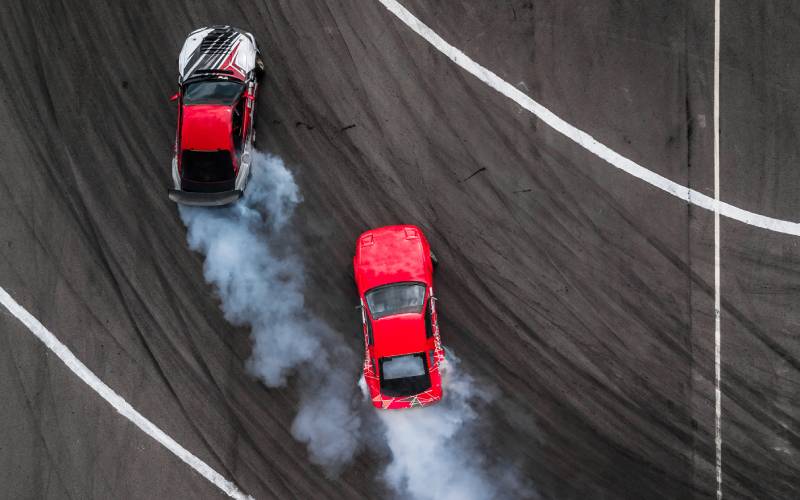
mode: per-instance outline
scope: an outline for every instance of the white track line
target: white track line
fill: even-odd
[[[800,224],[773,218],[747,211],[720,201],[719,160],[719,74],[720,0],[715,0],[714,95],[714,198],[676,183],[624,157],[598,141],[585,132],[564,121],[546,108],[467,56],[461,51],[448,43],[395,0],[378,0],[394,15],[433,46],[462,68],[535,115],[554,129],[610,164],[658,188],[694,205],[713,211],[714,215],[715,263],[715,433],[717,499],[722,499],[722,490],[721,381],[721,304],[720,281],[720,215],[757,227],[789,235],[800,236]]]
[[[447,42],[412,14],[396,0],[377,0],[400,20],[459,66],[536,116],[551,127],[610,164],[642,180],[687,202],[749,225],[789,235],[800,236],[800,223],[777,219],[747,211],[725,203],[672,181],[632,161],[599,142],[587,133],[568,123],[500,77],[476,62]]]
[[[715,298],[714,306],[715,320],[715,448],[717,499],[722,500],[722,445],[721,422],[722,413],[721,400],[721,292],[720,276],[721,272],[720,261],[720,212],[719,208],[720,190],[720,139],[719,135],[720,67],[720,0],[715,0],[714,11],[714,116],[714,193],[715,199],[714,222],[714,250],[715,272],[714,278]]]
[[[67,367],[104,399],[118,412],[162,445],[229,496],[236,499],[253,499],[237,488],[235,484],[225,478],[200,459],[184,448],[138,412],[126,401],[103,382],[90,370],[63,344],[46,328],[34,317],[11,297],[4,289],[0,288],[0,302],[40,340],[65,363]]]

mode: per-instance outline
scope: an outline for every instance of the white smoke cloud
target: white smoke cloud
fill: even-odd
[[[250,327],[254,348],[246,367],[269,387],[282,387],[290,376],[299,373],[301,380],[300,408],[292,426],[293,437],[307,445],[311,459],[334,474],[350,461],[365,441],[372,440],[384,441],[392,456],[382,477],[400,498],[468,500],[528,495],[512,469],[490,464],[485,453],[470,433],[480,417],[476,409],[493,397],[475,383],[474,379],[460,369],[456,355],[449,351],[443,371],[444,399],[435,406],[396,411],[376,411],[377,415],[360,415],[358,408],[371,412],[373,407],[357,400],[354,381],[362,363],[336,332],[305,309],[305,274],[302,259],[297,255],[288,226],[294,210],[302,199],[293,177],[280,158],[258,153],[254,154],[252,176],[243,199],[233,206],[218,208],[179,207],[190,248],[205,255],[204,278],[215,287],[225,318],[234,325]],[[363,416],[378,428],[361,425]]]
[[[213,209],[179,206],[180,214],[187,228],[187,237],[190,248],[205,255],[204,276],[216,289],[225,318],[234,325],[250,327],[254,350],[248,362],[248,369],[269,387],[283,386],[290,375],[302,365],[306,380],[301,386],[301,406],[292,427],[294,437],[307,444],[312,460],[334,471],[351,460],[359,445],[360,417],[351,404],[355,375],[348,367],[358,367],[359,363],[349,349],[341,347],[342,341],[327,325],[311,315],[305,308],[304,295],[305,276],[303,263],[293,250],[291,235],[285,235],[284,231],[301,196],[291,173],[278,157],[254,153],[252,176],[243,199],[233,206]],[[331,363],[328,352],[336,352],[337,363]]]
[[[526,488],[519,488],[521,482],[515,479],[516,471],[510,468],[501,469],[488,461],[486,453],[471,435],[480,415],[476,409],[486,405],[493,397],[493,393],[478,387],[473,378],[459,367],[459,361],[449,349],[442,369],[444,394],[443,401],[429,407],[395,411],[380,411],[379,415],[391,455],[391,460],[384,473],[384,480],[401,497],[412,497],[417,499],[460,500],[483,499],[528,495]],[[497,484],[497,472],[503,475],[504,484]]]

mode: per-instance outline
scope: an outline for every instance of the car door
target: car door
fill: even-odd
[[[245,101],[245,122],[243,128],[243,139],[245,142],[249,140],[252,135],[251,132],[254,122],[255,102],[255,98],[257,86],[256,82],[250,82],[243,96],[243,100]]]
[[[360,306],[362,321],[362,327],[365,345],[365,369],[368,365],[369,370],[373,375],[377,376],[377,368],[373,350],[374,346],[374,340],[372,322],[369,314],[362,300]]]
[[[433,350],[429,352],[429,362],[431,367],[436,366],[436,354],[442,350],[441,344],[438,320],[437,304],[438,298],[433,295],[433,288],[430,286],[429,293],[429,297],[426,308],[425,317],[426,337],[433,340]]]
[[[243,148],[245,133],[246,110],[245,103],[246,99],[242,97],[232,106],[232,114],[231,118],[232,122],[232,139],[237,160],[241,155]]]

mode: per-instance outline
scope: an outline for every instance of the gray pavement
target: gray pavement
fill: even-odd
[[[178,51],[186,33],[203,24],[229,23],[253,31],[265,56],[267,74],[258,106],[259,147],[286,159],[305,197],[293,221],[309,273],[306,294],[310,307],[361,350],[349,269],[355,237],[369,227],[400,222],[423,226],[441,262],[437,279],[444,340],[481,382],[499,390],[495,404],[481,411],[490,455],[517,463],[542,498],[709,498],[714,496],[714,247],[712,215],[618,171],[562,136],[446,59],[375,2],[357,0],[238,2],[8,2],[0,9],[0,283],[102,379],[182,445],[257,498],[376,497],[389,493],[378,478],[384,456],[368,449],[336,478],[309,462],[305,448],[289,432],[297,404],[296,386],[268,390],[244,370],[251,346],[247,331],[227,324],[212,290],[203,280],[201,256],[187,250],[184,226],[166,195],[176,112],[172,104]],[[712,127],[713,15],[711,2],[445,1],[402,3],[453,44],[569,121],[622,154],[675,181],[713,196]],[[723,490],[726,498],[795,498],[800,496],[800,343],[800,246],[797,239],[722,220]],[[15,319],[0,312],[0,485],[6,498],[214,498],[219,491],[112,410],[61,364]],[[789,2],[722,1],[722,200],[778,219],[799,220],[797,155],[800,10]]]

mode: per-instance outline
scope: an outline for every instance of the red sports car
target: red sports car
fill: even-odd
[[[444,352],[440,340],[433,284],[433,270],[436,260],[424,235],[418,227],[407,225],[381,227],[365,232],[358,238],[353,262],[355,279],[358,289],[366,350],[364,366],[364,378],[374,406],[383,409],[394,409],[430,405],[440,400],[442,396],[440,364],[444,359]]]
[[[253,124],[258,80],[265,69],[252,34],[230,26],[214,26],[199,29],[189,34],[179,56],[179,89],[172,100],[178,100],[178,122],[172,165],[173,189],[169,189],[169,197],[175,202],[192,205],[224,205],[238,200],[242,195],[249,177],[255,134]]]

